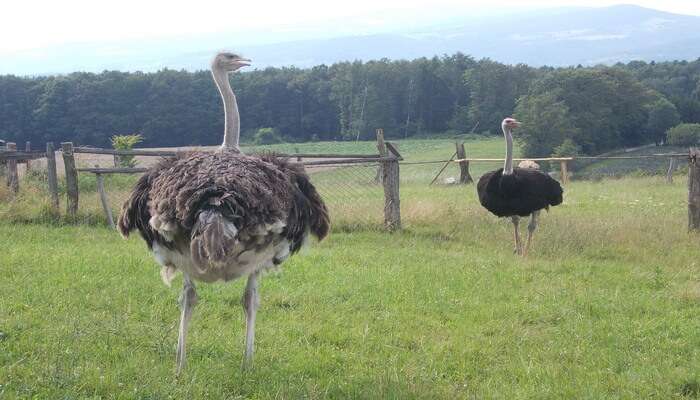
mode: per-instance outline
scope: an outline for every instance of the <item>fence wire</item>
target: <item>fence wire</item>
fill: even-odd
[[[384,198],[384,191],[381,180],[380,167],[378,163],[365,163],[361,164],[339,164],[318,166],[306,165],[306,170],[315,186],[329,209],[332,220],[337,223],[362,224],[367,223],[376,224],[383,222]]]
[[[455,162],[446,163],[447,159],[430,161],[418,161],[408,158],[400,163],[400,186],[402,217],[406,220],[434,220],[437,214],[459,210],[463,213],[466,204],[465,199],[474,197],[475,183],[484,173],[501,167],[503,162],[470,162],[469,173],[474,182],[470,185],[460,185],[460,165]],[[334,224],[369,224],[382,225],[384,210],[384,189],[381,181],[380,164],[371,161],[359,164],[344,164],[340,159],[337,164],[323,165],[307,165],[306,170],[328,207]],[[0,176],[0,220],[19,221],[41,221],[57,218],[50,204],[46,159],[32,160],[28,173],[24,164],[19,164],[20,192],[15,196],[6,185],[6,176]],[[570,178],[597,180],[601,178],[632,176],[665,175],[671,166],[677,175],[687,172],[687,162],[681,157],[676,157],[675,165],[670,165],[670,158],[655,158],[600,160],[575,160],[568,163]],[[82,172],[78,174],[79,196],[79,211],[75,223],[106,224],[107,220],[97,187],[97,180],[95,174]],[[108,174],[103,176],[106,199],[114,220],[118,218],[121,207],[128,197],[140,174]],[[76,158],[77,168],[94,167],[110,168],[115,166],[113,156],[79,154]],[[59,183],[60,214],[65,217],[66,211],[65,180],[61,153],[57,152]],[[559,162],[539,161],[542,171],[551,175],[556,179],[561,179]],[[157,162],[160,157],[137,157],[138,166],[147,167]]]
[[[48,185],[48,176],[45,160],[31,160],[27,169],[27,163],[21,163],[17,165],[19,191],[15,193],[9,185],[7,177],[8,171],[5,165],[0,166],[0,220],[15,222],[47,222],[56,218],[56,213],[52,207],[50,197]]]

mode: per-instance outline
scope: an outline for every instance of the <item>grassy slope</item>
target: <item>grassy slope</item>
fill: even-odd
[[[255,370],[245,374],[239,369],[243,346],[243,314],[239,302],[244,282],[200,286],[200,297],[189,339],[189,370],[177,381],[173,376],[178,313],[176,302],[178,290],[161,284],[155,264],[138,238],[123,241],[105,228],[0,224],[0,316],[0,397],[71,398],[301,398],[677,398],[697,396],[700,389],[700,277],[697,236],[685,233],[685,183],[666,185],[658,178],[573,183],[566,189],[566,202],[543,216],[533,255],[525,261],[511,255],[511,224],[487,215],[477,204],[472,187],[440,187],[429,191],[409,188],[402,193],[406,231],[391,236],[375,230],[350,231],[341,223],[328,240],[289,260],[281,274],[267,275],[262,281]]]

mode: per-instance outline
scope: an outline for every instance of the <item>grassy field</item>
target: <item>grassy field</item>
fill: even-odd
[[[241,372],[245,319],[240,305],[243,283],[199,285],[200,302],[196,309],[189,338],[189,369],[177,380],[174,375],[179,287],[167,288],[161,283],[156,265],[138,237],[125,241],[108,229],[96,226],[59,226],[0,223],[0,398],[107,398],[130,399],[211,398],[295,399],[300,398],[416,398],[587,399],[698,398],[700,391],[700,235],[686,233],[686,186],[681,178],[669,186],[660,178],[630,178],[593,182],[573,182],[566,188],[564,204],[543,215],[532,254],[525,260],[512,255],[511,224],[491,216],[478,206],[473,185],[428,187],[422,184],[401,186],[405,231],[388,235],[375,224],[352,225],[342,210],[333,209],[337,222],[329,239],[290,259],[281,271],[262,278],[255,365],[253,371]]]

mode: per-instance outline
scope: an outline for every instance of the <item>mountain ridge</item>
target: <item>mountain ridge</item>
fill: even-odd
[[[130,71],[152,71],[164,68],[194,70],[206,69],[212,54],[237,39],[242,44],[235,49],[253,60],[256,68],[291,66],[303,68],[342,61],[383,59],[412,59],[460,52],[478,58],[488,58],[510,64],[522,63],[534,66],[556,66],[610,64],[635,60],[652,61],[689,60],[700,57],[700,17],[660,11],[628,4],[599,8],[556,8],[485,17],[452,17],[446,22],[358,35],[314,38],[303,37],[299,39],[255,44],[251,35],[224,34],[125,42],[68,44],[51,48],[5,54],[0,65],[0,74],[40,75],[81,71],[97,72],[107,69]]]

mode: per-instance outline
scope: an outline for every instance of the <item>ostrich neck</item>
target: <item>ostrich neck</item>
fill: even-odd
[[[513,141],[511,131],[508,127],[503,129],[506,142],[506,154],[504,163],[503,174],[506,175],[511,175],[513,172]]]
[[[221,95],[224,107],[225,119],[225,123],[224,136],[222,146],[223,149],[232,149],[239,150],[240,122],[240,118],[238,110],[236,98],[230,84],[227,72],[220,70],[213,70],[212,75]]]

